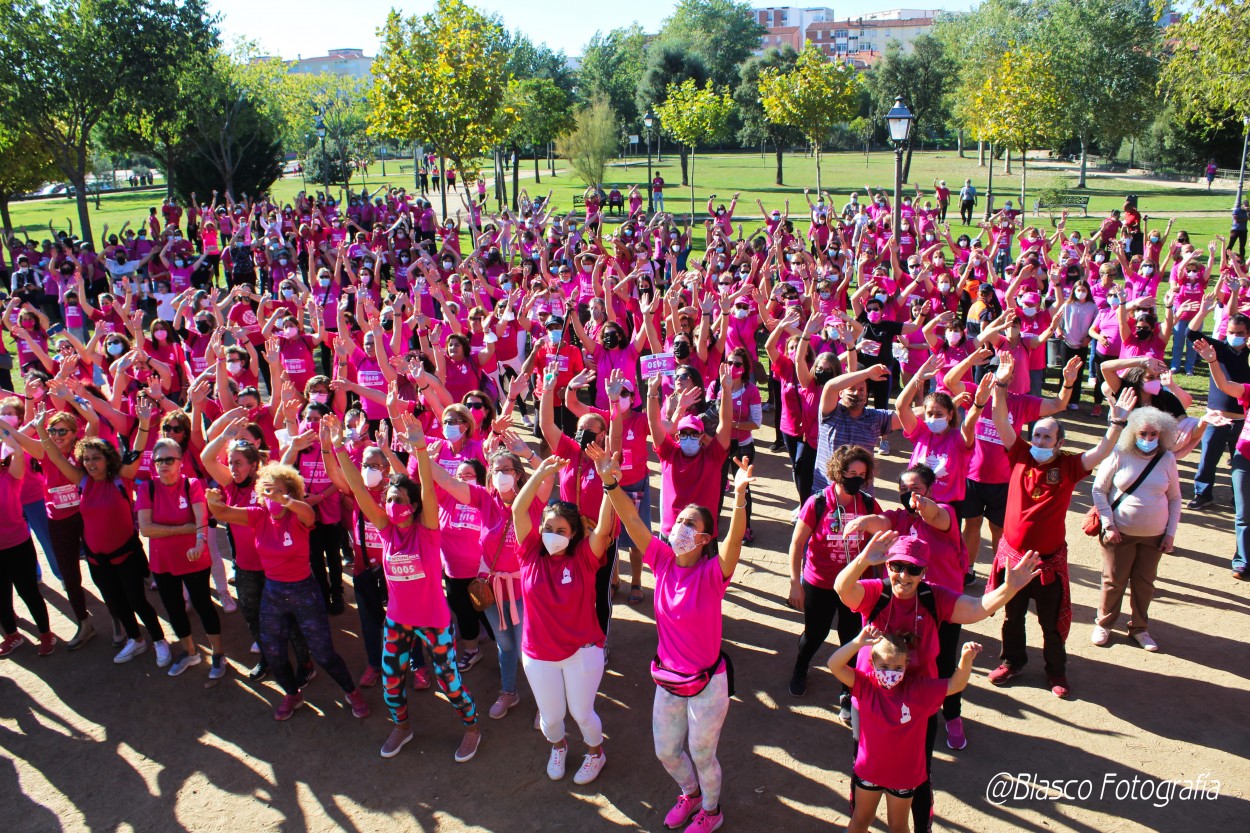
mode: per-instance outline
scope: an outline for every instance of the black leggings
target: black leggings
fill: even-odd
[[[76,513],[64,519],[48,519],[49,535],[54,557],[65,589],[66,595],[77,621],[82,622],[88,618],[85,593],[83,589],[80,556],[82,551],[83,521],[81,514]]]
[[[756,455],[755,442],[749,442],[744,445],[736,440],[731,440],[728,455],[722,469],[721,488],[719,492],[716,518],[721,516],[726,495],[725,487],[736,476],[737,466],[734,459],[746,456],[753,465]],[[747,529],[751,528],[752,507],[753,503],[749,487],[746,494],[746,523]]]
[[[174,633],[179,640],[191,636],[191,625],[184,601],[183,590],[185,586],[192,606],[196,611],[207,634],[213,636],[220,635],[220,619],[211,599],[210,582],[210,568],[182,575],[166,573],[153,573],[159,595]]]
[[[783,433],[783,438],[792,463],[792,478],[798,492],[800,506],[807,501],[813,491],[813,484],[816,450],[810,446],[800,437]]]
[[[939,643],[939,654],[937,658],[937,674],[939,678],[946,679],[954,675],[960,655],[960,642],[962,627],[959,623],[941,622],[938,629]],[[961,717],[962,692],[947,696],[943,702],[942,713],[945,720],[949,721]]]
[[[50,630],[48,609],[41,593],[38,580],[37,554],[32,539],[28,538],[23,542],[13,547],[0,549],[0,625],[7,636],[17,631],[17,624],[13,601],[13,590],[17,592],[24,602],[39,633],[43,634]]]
[[[854,639],[862,628],[862,617],[852,611],[840,598],[835,590],[819,588],[803,580],[802,585],[804,592],[804,633],[800,635],[795,670],[806,672],[813,658],[825,641],[836,618],[839,643],[844,644]]]
[[[343,566],[339,545],[340,531],[340,524],[329,524],[317,521],[310,532],[310,563],[313,575],[323,595],[323,600],[328,604],[331,596],[341,597],[343,593],[343,582],[342,578]]]
[[[448,605],[455,617],[456,621],[457,634],[460,639],[472,641],[479,639],[481,628],[480,618],[481,614],[474,608],[468,592],[468,588],[474,578],[457,579],[444,575],[445,588]]]
[[[612,577],[619,552],[615,539],[613,540],[605,553],[604,562],[596,571],[595,586],[596,616],[601,629],[606,639],[609,633],[613,602]]]
[[[111,615],[120,622],[129,638],[137,641],[141,636],[136,619],[136,614],[149,632],[152,639],[158,641],[164,639],[164,632],[155,610],[146,598],[144,581],[148,571],[146,560],[135,538],[136,548],[118,564],[112,564],[105,560],[98,564],[89,564],[92,580],[101,593]]]

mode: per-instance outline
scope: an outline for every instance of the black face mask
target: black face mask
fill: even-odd
[[[620,343],[619,335],[614,331],[606,332],[602,335],[602,344],[605,349],[614,349],[618,347]]]
[[[822,387],[830,381],[835,378],[835,374],[831,371],[816,371],[813,375],[817,384]]]
[[[198,331],[203,334],[209,333],[213,328],[213,323],[210,321],[201,321],[197,321],[196,326]]]
[[[861,490],[867,479],[861,476],[845,476],[841,484],[844,491],[851,495],[857,495]]]
[[[1154,330],[1150,327],[1138,326],[1135,331],[1136,337],[1140,340],[1145,340],[1150,338],[1153,334]]]
[[[594,443],[597,438],[597,433],[588,429],[583,428],[576,431],[574,437],[575,442],[583,449]]]
[[[684,360],[690,356],[691,352],[691,346],[685,342],[679,342],[674,344],[673,351],[675,358]]]
[[[385,331],[390,332],[393,328],[393,321],[384,319],[380,323],[381,328]]]
[[[919,510],[912,506],[911,496],[912,494],[907,488],[900,485],[900,500],[902,503],[904,508],[910,515],[917,515]]]

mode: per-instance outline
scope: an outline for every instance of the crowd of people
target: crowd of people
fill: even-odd
[[[391,187],[334,197],[300,194],[291,205],[227,194],[165,203],[95,246],[64,229],[43,242],[7,237],[5,324],[16,350],[0,353],[0,657],[82,649],[99,633],[123,665],[150,650],[171,677],[206,661],[210,680],[230,673],[221,632],[247,628],[249,681],[278,683],[275,720],[292,719],[319,668],[334,680],[357,719],[370,715],[361,689],[380,686],[392,727],[379,752],[390,759],[414,738],[406,691],[439,686],[465,730],[454,760],[471,761],[483,740],[482,713],[502,720],[523,701],[520,665],[547,744],[547,776],[566,777],[569,714],[587,748],[572,780],[589,785],[608,761],[595,700],[609,655],[613,600],[643,604],[648,567],[658,646],[651,661],[655,754],[681,791],[664,825],[697,833],[718,829],[724,820],[717,746],[733,692],[733,662],[722,646],[722,604],[746,544],[765,545],[752,529],[754,462],[770,430],[794,477],[789,604],[803,615],[788,693],[807,696],[811,667],[835,625],[840,646],[827,661],[841,692],[826,692],[856,735],[850,830],[869,830],[884,793],[890,830],[929,829],[934,802],[928,772],[941,718],[950,749],[969,746],[960,700],[981,645],[961,642],[961,628],[1004,610],[1001,654],[988,682],[1002,687],[1025,674],[1030,600],[1041,632],[1046,688],[1068,697],[1066,642],[1071,623],[1065,515],[1086,478],[1094,507],[1084,526],[1103,548],[1102,593],[1092,642],[1108,645],[1129,592],[1128,637],[1157,652],[1147,619],[1159,560],[1175,548],[1183,497],[1176,460],[1202,447],[1189,510],[1209,508],[1215,473],[1230,454],[1237,538],[1233,575],[1250,579],[1250,442],[1243,430],[1250,388],[1245,262],[1216,239],[1203,251],[1182,231],[1154,227],[1131,201],[1084,234],[1065,216],[1049,231],[1029,224],[1012,202],[973,225],[971,181],[958,191],[963,229],[945,221],[952,190],[939,181],[894,205],[883,190],[864,187],[839,208],[830,194],[805,192],[801,216],[759,203],[761,220],[738,217],[738,198],[708,201],[706,222],[644,211],[640,192],[588,190],[576,215],[523,193],[519,211],[487,211],[484,195],[441,219],[428,199]],[[1106,433],[1092,449],[1072,448],[1061,420],[1089,395],[1089,416],[1107,418]],[[353,670],[341,656],[347,572],[367,664]],[[1177,378],[1201,359],[1212,368],[1208,410],[1199,419]],[[78,624],[72,636],[53,634],[44,594],[58,582]],[[882,482],[881,457],[908,457],[897,484]],[[17,626],[13,590],[30,612],[32,648]],[[494,641],[499,676],[470,673]],[[108,615],[88,606],[82,562]],[[629,656],[620,663],[640,675],[648,658]],[[36,540],[56,581],[42,581]]]

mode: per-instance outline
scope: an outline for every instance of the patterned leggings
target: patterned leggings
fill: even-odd
[[[451,626],[443,629],[414,627],[398,623],[388,617],[384,621],[382,669],[385,701],[393,722],[400,725],[408,721],[406,678],[411,653],[414,646],[419,647],[418,639],[429,648],[439,686],[458,713],[465,727],[477,724],[475,703],[470,692],[464,688],[461,676],[456,664],[455,637]]]
[[[727,675],[718,672],[700,694],[690,698],[677,697],[657,686],[653,709],[653,731],[655,750],[658,758],[687,796],[701,790],[703,809],[708,810],[718,807],[722,781],[722,769],[715,754],[729,704]]]
[[[261,649],[271,672],[285,694],[292,695],[298,692],[294,673],[287,656],[287,645],[296,629],[302,633],[312,658],[320,666],[348,693],[356,691],[356,685],[344,661],[334,648],[325,605],[319,587],[311,576],[298,582],[281,582],[270,579],[266,581],[260,604]]]

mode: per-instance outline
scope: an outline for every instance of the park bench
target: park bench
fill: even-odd
[[[1066,196],[1052,201],[1036,200],[1034,204],[1034,217],[1039,216],[1040,212],[1046,210],[1053,214],[1053,209],[1069,209],[1080,208],[1083,217],[1088,216],[1087,211],[1090,196]]]
[[[584,195],[575,195],[573,198],[573,211],[584,211],[585,203]]]

